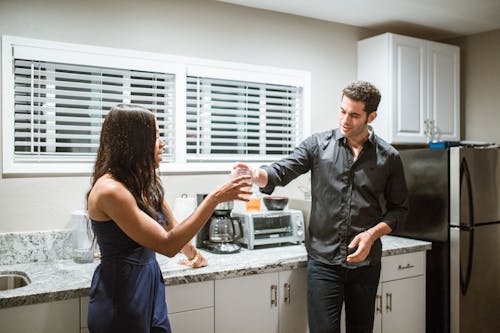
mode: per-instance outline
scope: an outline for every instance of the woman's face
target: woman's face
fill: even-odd
[[[159,167],[160,163],[162,160],[162,155],[164,151],[163,148],[165,145],[165,143],[162,139],[161,140],[159,127],[156,121],[156,131],[155,152],[155,161],[156,167]]]

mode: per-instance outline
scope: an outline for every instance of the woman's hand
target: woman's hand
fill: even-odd
[[[196,250],[196,252],[195,256],[191,259],[183,259],[179,261],[179,264],[194,268],[204,267],[208,265],[208,261],[207,260],[199,250]]]
[[[233,178],[224,184],[215,189],[211,194],[215,199],[219,203],[228,201],[237,200],[248,201],[248,199],[252,193],[251,188],[249,184],[251,181],[251,175],[241,175]]]

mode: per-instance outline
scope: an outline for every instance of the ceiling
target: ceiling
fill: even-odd
[[[291,14],[388,32],[398,33],[436,40],[470,35],[493,30],[500,29],[500,0],[217,0],[223,2]]]

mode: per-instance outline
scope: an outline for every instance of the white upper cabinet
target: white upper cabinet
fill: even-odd
[[[460,140],[459,55],[459,48],[455,46],[389,33],[358,41],[358,79],[368,81],[376,85],[381,90],[382,98],[377,113],[377,117],[372,124],[376,133],[390,143],[403,144],[426,143],[432,140],[439,140],[456,141]]]

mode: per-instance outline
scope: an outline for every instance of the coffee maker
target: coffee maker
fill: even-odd
[[[239,239],[243,237],[243,230],[241,222],[238,218],[231,217],[231,211],[234,205],[233,201],[229,201],[218,204],[214,212],[207,223],[205,224],[197,235],[196,240],[196,246],[205,249],[210,252],[220,254],[226,254],[239,252],[241,248],[236,242]],[[198,206],[206,196],[206,194],[198,194],[197,198]]]

